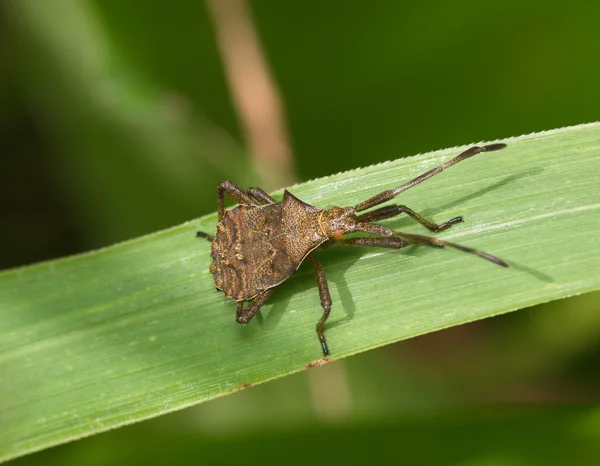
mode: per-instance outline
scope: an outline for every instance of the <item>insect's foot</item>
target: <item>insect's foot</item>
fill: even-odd
[[[496,151],[499,150],[503,149],[507,147],[507,145],[503,143],[495,143],[497,144],[492,144],[485,146],[482,147],[482,152]]]
[[[214,236],[201,231],[197,231],[196,236],[200,238],[204,238],[210,241],[212,241],[216,238]]]
[[[463,220],[462,216],[458,216],[458,217],[453,218],[448,221],[443,223],[439,225],[435,232],[437,232],[445,230],[449,228],[454,224],[463,222]]]
[[[330,353],[325,340],[323,337],[321,340],[320,338],[320,344],[321,342],[322,349],[324,356],[328,356]]]

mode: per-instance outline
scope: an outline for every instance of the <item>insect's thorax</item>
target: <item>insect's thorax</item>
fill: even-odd
[[[308,204],[302,201],[286,190],[282,202],[282,216],[289,254],[297,263],[296,269],[308,254],[329,239],[320,227],[320,219],[324,211],[314,206]]]
[[[215,285],[227,295],[238,301],[251,299],[263,290],[274,287],[285,280],[297,269],[308,253],[316,248],[328,239],[317,226],[322,210],[304,203],[286,191],[282,203],[260,206],[241,205],[226,211],[222,221],[217,226],[217,235],[212,245],[211,254],[213,261],[210,269],[214,276]]]

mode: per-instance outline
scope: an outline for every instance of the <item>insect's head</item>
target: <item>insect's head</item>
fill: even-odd
[[[342,208],[335,206],[330,209],[323,212],[320,218],[320,226],[324,234],[326,234],[329,238],[342,239],[344,235],[355,231],[357,223],[357,218],[354,209],[350,207]]]

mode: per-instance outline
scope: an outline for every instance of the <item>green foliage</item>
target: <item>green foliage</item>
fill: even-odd
[[[0,433],[0,458],[5,459],[196,404],[243,388],[304,369],[322,356],[313,328],[321,313],[312,269],[306,265],[277,289],[263,313],[247,326],[234,324],[234,303],[215,291],[209,270],[209,243],[194,237],[196,229],[214,231],[216,214],[182,225],[87,254],[4,272],[0,277],[0,372],[7,383],[0,385],[0,418],[4,427]],[[398,200],[437,222],[462,214],[466,220],[439,237],[481,249],[505,259],[512,266],[505,270],[462,252],[418,246],[399,251],[335,248],[319,253],[332,287],[333,311],[326,332],[333,360],[406,338],[571,295],[600,289],[600,259],[593,246],[600,223],[596,193],[600,170],[600,124],[591,124],[507,140],[509,147],[503,151],[479,155],[402,194]],[[386,188],[393,187],[456,155],[460,149],[452,149],[367,167],[297,185],[289,189],[305,201],[323,207],[354,204]],[[392,228],[409,232],[423,232],[411,219],[399,218],[385,222]]]
[[[316,423],[304,424],[283,430],[254,430],[243,435],[232,433],[225,439],[217,435],[202,436],[178,429],[146,429],[140,424],[127,429],[127,437],[121,429],[63,448],[54,449],[46,455],[53,464],[76,464],[76,458],[84,458],[87,464],[119,466],[143,463],[147,465],[186,464],[200,455],[205,463],[224,465],[246,464],[254,460],[264,466],[280,465],[283,457],[288,465],[384,464],[504,466],[562,466],[566,464],[595,465],[600,451],[597,436],[600,418],[598,407],[521,406],[517,407],[489,407],[485,409],[447,409],[443,411],[381,420],[375,423],[346,424]],[[15,462],[19,466],[39,464],[37,455]]]

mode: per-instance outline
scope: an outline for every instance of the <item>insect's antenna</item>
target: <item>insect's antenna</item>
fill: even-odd
[[[500,143],[483,146],[474,146],[468,149],[449,161],[433,169],[394,189],[384,191],[359,204],[354,207],[355,211],[359,212],[370,208],[388,201],[392,199],[402,192],[414,186],[439,173],[455,164],[480,153],[499,150],[505,148],[506,144]]]
[[[493,263],[503,267],[509,267],[509,265],[504,261],[492,255],[479,250],[442,240],[434,237],[397,232],[394,232],[394,236],[397,236],[406,239],[411,242],[426,244],[442,247],[451,247],[465,252],[474,254]]]

